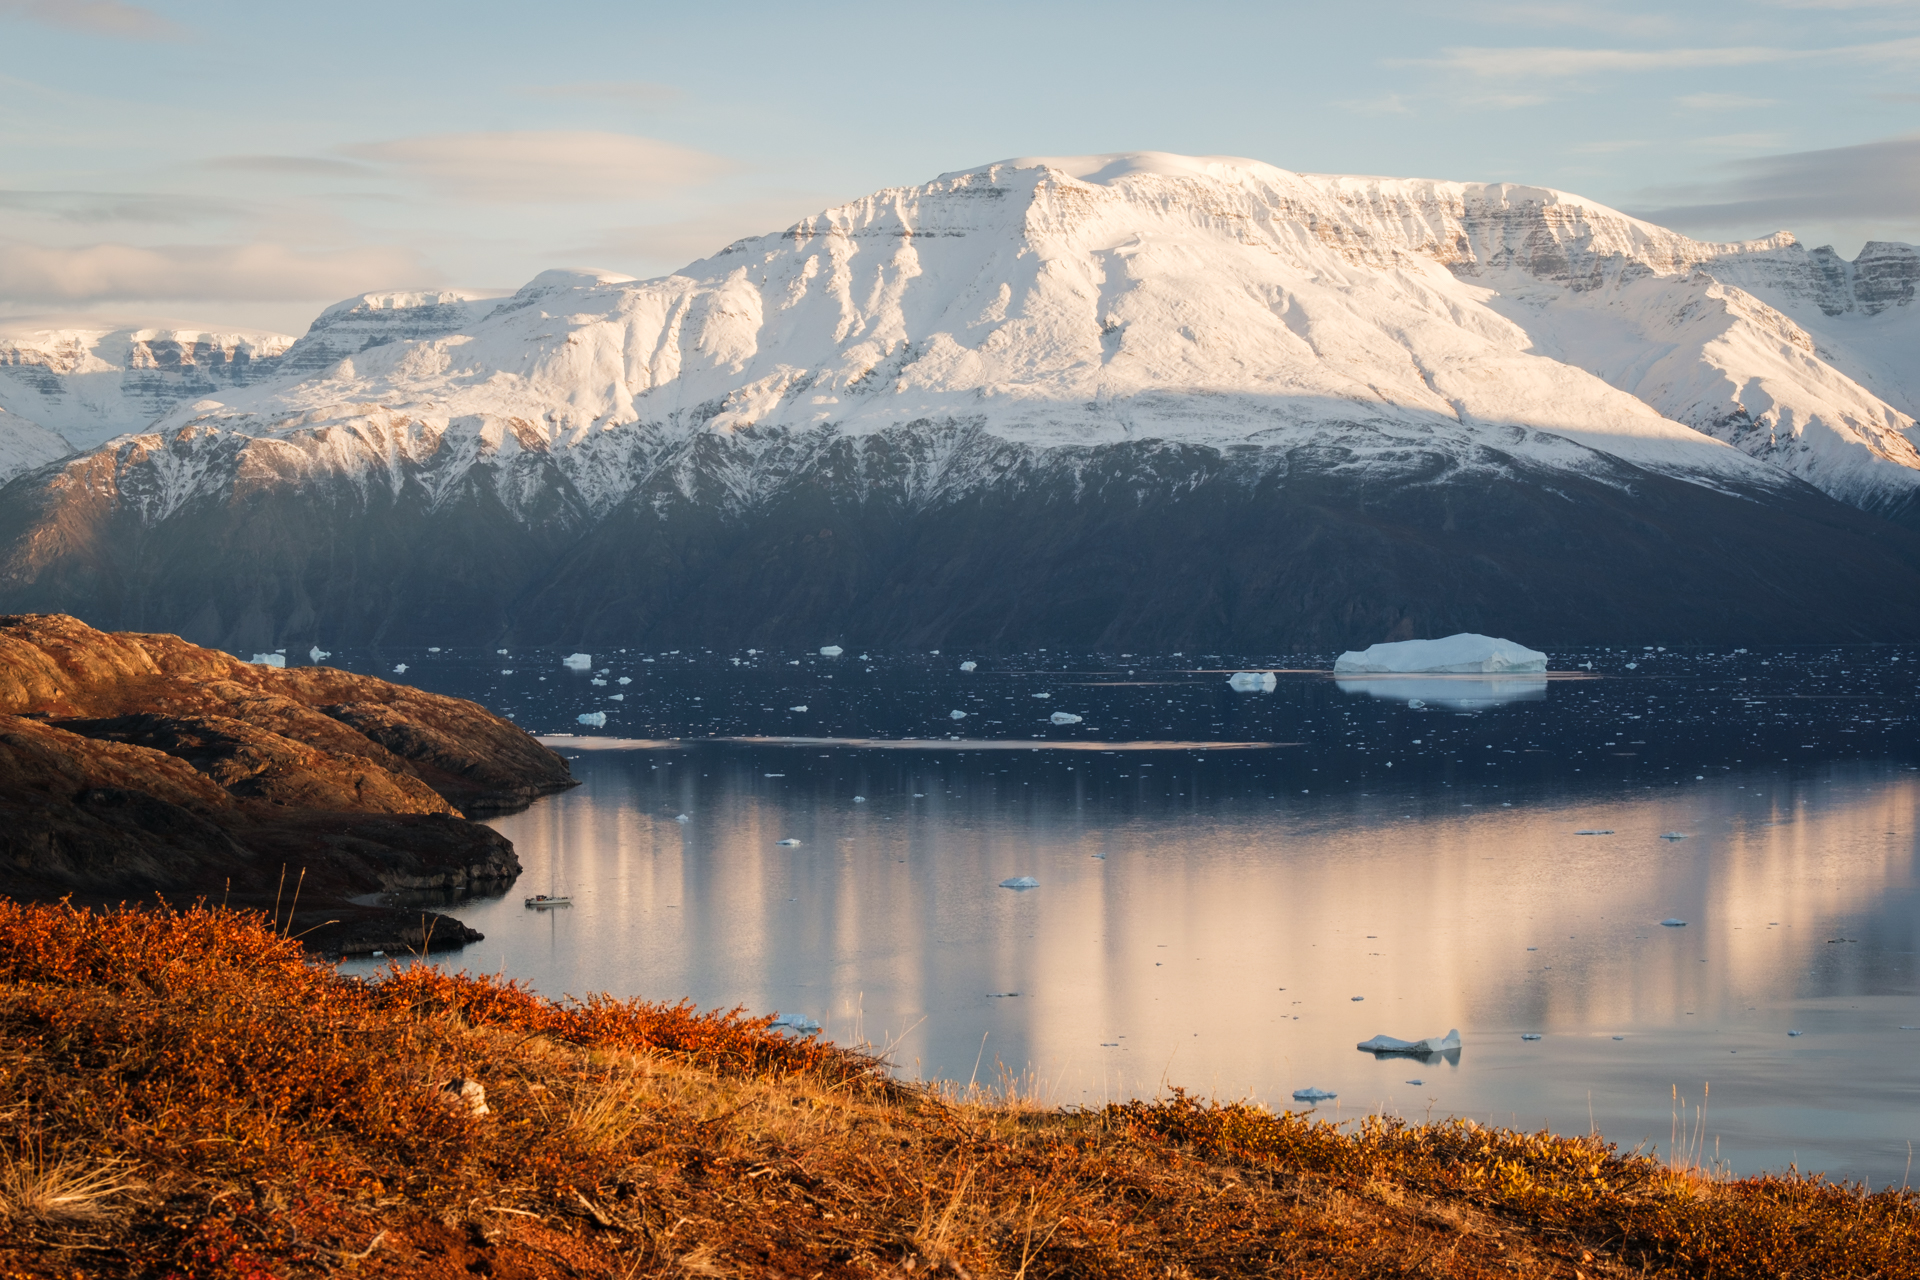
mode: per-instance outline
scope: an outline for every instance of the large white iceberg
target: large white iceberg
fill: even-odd
[[[589,654],[576,652],[563,658],[562,662],[564,666],[576,670],[589,670],[592,665],[592,659]]]
[[[1434,1036],[1416,1041],[1407,1041],[1384,1035],[1377,1035],[1371,1039],[1357,1044],[1357,1049],[1378,1054],[1420,1054],[1441,1053],[1462,1048],[1458,1029],[1453,1029],[1443,1036]]]
[[[251,659],[254,664],[263,665],[276,668],[284,668],[286,664],[285,654],[277,653],[255,653]]]
[[[1470,673],[1474,674],[1537,673],[1546,671],[1547,655],[1511,641],[1473,633],[1461,633],[1441,639],[1377,643],[1362,651],[1345,651],[1335,663],[1334,674]]]

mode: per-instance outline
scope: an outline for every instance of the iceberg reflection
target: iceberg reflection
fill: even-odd
[[[1544,676],[1463,676],[1426,674],[1415,676],[1371,676],[1364,678],[1336,676],[1336,685],[1349,694],[1364,694],[1377,699],[1405,702],[1419,701],[1431,705],[1460,708],[1539,700],[1546,698],[1548,682]]]

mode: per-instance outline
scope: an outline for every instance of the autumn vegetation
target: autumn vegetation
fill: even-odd
[[[212,909],[98,911],[0,901],[0,1278],[90,1276],[239,1280],[328,1275],[415,1277],[700,1276],[893,1277],[1478,1276],[1920,1277],[1920,1198],[1786,1175],[1734,1180],[1617,1151],[1602,1140],[1377,1117],[1345,1125],[1182,1095],[1086,1110],[1049,1108],[1007,1093],[902,1084],[873,1055],[771,1030],[767,1019],[640,1001],[550,1002],[506,981],[400,963],[373,982],[348,979],[313,961],[262,914]]]

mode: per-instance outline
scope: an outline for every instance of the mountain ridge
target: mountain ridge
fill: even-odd
[[[1046,535],[1035,501],[1068,525],[1081,516],[1147,555],[1152,521],[1122,514],[1118,491],[1177,526],[1193,493],[1319,494],[1320,535],[1338,542],[1369,507],[1399,512],[1397,543],[1483,555],[1451,542],[1423,487],[1486,485],[1494,509],[1533,514],[1538,493],[1581,493],[1542,545],[1632,538],[1634,502],[1702,503],[1731,531],[1794,526],[1817,555],[1775,554],[1817,576],[1836,556],[1881,567],[1882,592],[1910,570],[1920,491],[1912,419],[1819,354],[1864,326],[1893,344],[1914,314],[1892,268],[1872,267],[1874,312],[1836,310],[1832,272],[1785,235],[1731,245],[1702,243],[1547,188],[1293,174],[1252,162],[1137,154],[991,164],[867,196],[647,282],[603,272],[548,271],[504,299],[447,292],[369,295],[334,306],[281,355],[291,371],[174,407],[145,431],[26,475],[0,490],[0,606],[100,610],[112,626],[174,627],[235,643],[416,634],[429,624],[283,584],[312,578],[311,550],[290,544],[287,528],[352,560],[354,582],[404,582],[478,635],[530,634],[534,616],[609,617],[565,566],[596,561],[608,527],[653,550],[620,568],[628,627],[654,633],[690,600],[675,583],[718,572],[742,597],[734,558],[805,505],[863,529],[867,506],[900,520],[868,538],[860,583],[842,581],[841,608],[890,581],[898,601],[914,596],[887,549],[965,509]],[[1381,638],[1340,628],[1451,616],[1414,578],[1467,580],[1421,553],[1366,590],[1409,606],[1385,610],[1348,597],[1364,573],[1312,600],[1243,581],[1234,590],[1278,592],[1221,626],[1340,643]],[[1834,612],[1833,634],[1864,638],[1920,622],[1851,575],[1859,599],[1794,585],[1776,568],[1746,625],[1814,639],[1818,630],[1774,615],[1815,606]],[[876,632],[922,635],[954,616],[1012,642],[1005,618],[1045,613],[961,604],[871,614]],[[949,547],[1019,563],[1060,590],[1056,571],[984,527],[951,527]],[[1696,513],[1669,525],[1733,581],[1753,571]],[[190,527],[219,577],[242,563],[259,582],[223,585],[188,568]],[[1728,631],[1689,604],[1665,614],[1690,635]],[[1182,489],[1153,467],[1184,452],[1199,479]],[[1615,585],[1606,593],[1642,627],[1659,615],[1659,598],[1636,610]],[[1172,594],[1134,614],[1169,636]],[[1518,581],[1538,600],[1551,568],[1535,560]],[[1867,341],[1854,364],[1900,372]],[[1144,638],[1111,617],[1091,635]],[[982,601],[1019,589],[968,579]],[[448,583],[476,597],[455,607]]]

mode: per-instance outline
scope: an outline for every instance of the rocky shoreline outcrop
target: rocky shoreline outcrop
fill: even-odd
[[[211,900],[270,909],[313,950],[335,954],[449,948],[481,936],[451,917],[387,905],[381,896],[431,893],[437,903],[507,890],[521,869],[509,841],[470,816],[508,811],[575,784],[565,761],[523,730],[475,704],[325,667],[286,670],[248,663],[167,635],[102,632],[66,615],[0,615],[0,893],[28,901],[68,897],[80,903]]]

